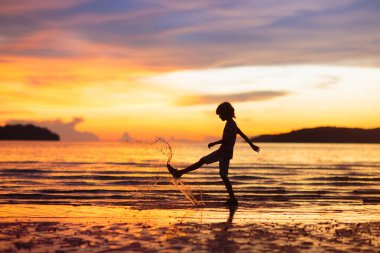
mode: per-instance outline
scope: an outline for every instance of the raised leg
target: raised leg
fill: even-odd
[[[167,167],[169,171],[175,178],[179,178],[184,174],[188,173],[189,172],[197,169],[204,165],[205,163],[203,159],[200,159],[199,161],[189,166],[182,170],[178,170],[173,167],[169,164],[167,164]]]
[[[199,161],[189,166],[182,170],[179,171],[183,174],[185,174],[189,172],[197,169],[203,166],[205,163],[201,158]]]

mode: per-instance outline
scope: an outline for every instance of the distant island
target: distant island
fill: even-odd
[[[287,133],[272,135],[263,135],[256,137],[250,139],[255,142],[286,142],[309,143],[380,143],[380,128],[370,129],[353,128],[331,127],[319,127],[315,128],[302,129],[293,131]]]
[[[59,135],[56,135],[58,134],[52,132],[46,128],[44,128],[36,126],[30,124],[26,125],[16,124],[18,125],[6,125],[2,127],[0,127],[0,140],[40,140],[59,141],[60,139]]]

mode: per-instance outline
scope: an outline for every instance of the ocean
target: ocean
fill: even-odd
[[[164,143],[125,143],[89,142],[29,142],[17,141],[13,142],[1,141],[0,146],[0,204],[15,205],[61,205],[84,206],[120,206],[138,210],[147,209],[167,209],[196,208],[172,182],[166,168],[167,154],[168,150]],[[380,145],[372,144],[300,144],[258,143],[261,149],[259,155],[244,143],[237,143],[229,171],[229,176],[241,208],[278,207],[324,210],[341,206],[358,211],[362,216],[364,212],[378,211],[380,202]],[[183,176],[181,181],[199,203],[204,203],[204,207],[218,208],[229,197],[218,174],[218,164],[211,164]],[[184,143],[170,143],[173,149],[172,165],[182,169],[215,149],[208,150],[207,143]]]

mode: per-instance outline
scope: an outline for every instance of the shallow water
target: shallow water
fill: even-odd
[[[0,204],[17,204],[122,206],[138,209],[176,209],[193,207],[192,205],[170,181],[170,177],[165,167],[167,157],[150,144],[134,143],[102,143],[38,142],[0,142]],[[380,145],[350,144],[260,144],[261,154],[254,153],[247,144],[238,143],[235,149],[234,158],[231,163],[229,175],[242,208],[251,208],[259,206],[270,207],[295,207],[308,209],[334,205],[364,206],[362,204],[372,204],[365,208],[377,210],[380,199]],[[228,196],[219,176],[217,164],[212,164],[184,176],[181,181],[191,188],[196,198],[203,201],[207,207],[219,207]],[[174,153],[172,164],[180,168],[196,161],[201,157],[211,152],[205,143],[172,143]]]
[[[189,187],[197,200],[205,205],[201,207],[194,206],[172,182],[165,165],[171,150],[161,146],[138,143],[76,143],[54,142],[0,142],[0,252],[178,252],[377,252],[380,245],[380,145],[328,144],[260,144],[261,154],[254,153],[247,144],[237,143],[229,174],[240,203],[238,209],[223,207],[227,194],[218,173],[217,164],[207,166],[184,176],[181,180],[187,193]],[[183,143],[173,143],[172,165],[182,168],[210,152],[205,144]]]

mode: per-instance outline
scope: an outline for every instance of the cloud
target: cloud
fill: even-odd
[[[54,2],[43,0],[41,1],[27,1],[21,5],[14,1],[6,1],[0,12],[0,31],[0,55],[38,57],[47,58],[108,57],[116,59],[128,59],[129,63],[152,68],[175,67],[180,68],[282,64],[325,63],[380,63],[378,42],[380,38],[378,31],[380,25],[379,6],[377,1],[360,0],[304,1],[285,0],[281,1],[270,0],[264,1],[192,1],[188,3],[159,0],[153,2],[148,0],[134,1],[115,0],[111,3],[105,0]]]
[[[59,75],[55,76],[47,75],[42,75],[38,76],[26,76],[26,80],[28,85],[33,86],[52,86],[56,84],[57,83],[71,83],[81,81],[87,81],[83,79],[85,78],[80,78],[79,76],[69,75]]]
[[[337,84],[340,80],[340,78],[336,76],[329,76],[325,78],[327,79],[326,80],[322,82],[315,85],[314,86],[315,88],[320,89],[325,89],[329,88],[335,84]]]
[[[120,141],[125,142],[129,142],[133,140],[133,139],[129,133],[127,132],[125,132],[120,139]]]
[[[59,1],[41,0],[37,1],[29,0],[23,1],[22,5],[11,0],[3,0],[1,4],[3,6],[0,10],[0,14],[19,14],[31,12],[42,11],[60,10],[76,6],[84,3],[90,0],[73,0]]]
[[[60,120],[47,121],[17,120],[11,120],[6,123],[9,124],[32,124],[40,126],[45,127],[58,134],[59,134],[62,141],[97,141],[100,139],[96,135],[90,132],[82,132],[75,129],[78,124],[84,121],[82,118],[77,117],[72,119],[72,121],[68,122],[64,122]]]
[[[284,91],[251,91],[253,92],[248,92],[226,95],[208,95],[190,96],[186,96],[182,97],[176,101],[176,104],[182,106],[200,105],[205,104],[209,104],[220,103],[225,101],[234,102],[244,102],[263,101],[272,99],[283,96],[289,95],[291,93]]]

